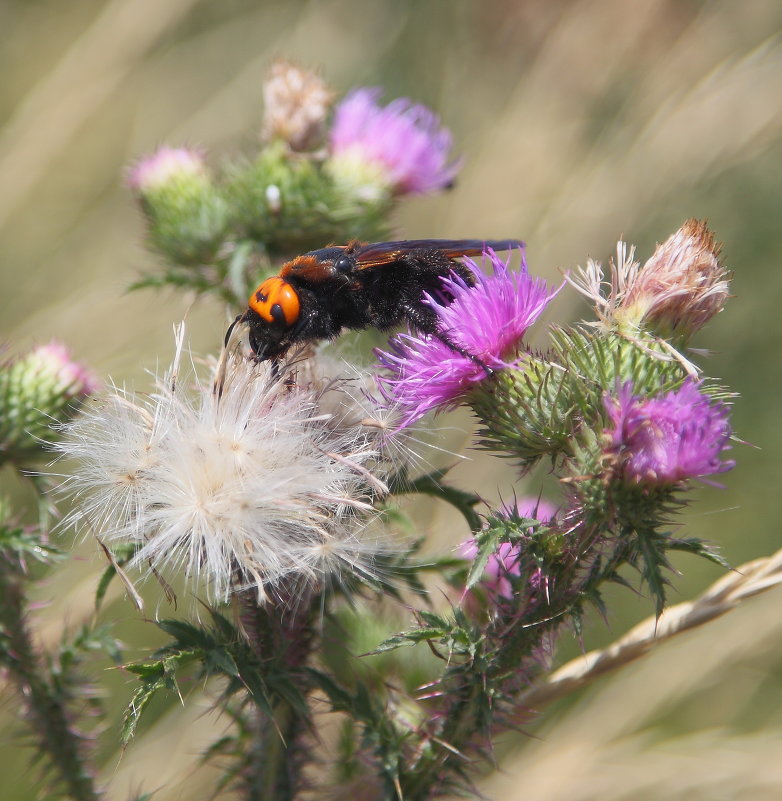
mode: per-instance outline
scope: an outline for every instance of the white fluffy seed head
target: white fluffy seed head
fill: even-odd
[[[255,588],[261,601],[270,597],[281,582],[303,587],[321,586],[344,571],[371,571],[372,556],[386,547],[368,528],[373,516],[372,501],[385,490],[379,448],[383,431],[356,423],[355,402],[339,381],[317,378],[312,368],[291,370],[275,377],[270,367],[231,354],[218,371],[219,380],[200,381],[194,368],[186,378],[180,374],[179,357],[151,395],[136,395],[117,390],[91,401],[82,416],[67,426],[59,452],[79,463],[61,486],[76,502],[67,522],[89,527],[104,543],[133,543],[137,549],[132,563],[153,572],[181,571],[203,584],[210,600],[225,600],[234,590]]]

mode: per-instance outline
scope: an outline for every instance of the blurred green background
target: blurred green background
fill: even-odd
[[[452,193],[403,202],[396,220],[400,237],[524,237],[532,271],[552,280],[590,256],[607,262],[620,236],[638,245],[642,260],[688,217],[708,218],[734,274],[734,299],[695,344],[712,352],[706,369],[741,393],[734,414],[737,468],[725,477],[726,490],[698,489],[683,519],[690,533],[716,541],[733,565],[778,549],[781,513],[779,424],[782,275],[782,6],[778,0],[435,0],[293,2],[289,0],[0,0],[0,336],[17,349],[58,336],[102,376],[145,390],[147,370],[167,364],[173,349],[172,324],[187,316],[194,351],[216,352],[228,315],[217,303],[149,291],[127,294],[125,288],[156,260],[142,248],[142,221],[121,181],[127,164],[162,143],[204,146],[214,161],[257,146],[262,76],[275,55],[319,68],[340,94],[357,85],[382,85],[387,99],[404,94],[437,110],[453,133],[466,165]],[[607,678],[529,725],[530,737],[506,738],[498,748],[502,770],[480,783],[487,796],[499,799],[777,799],[782,797],[782,595],[778,592],[746,603],[726,618],[660,648],[648,659]],[[112,799],[123,799],[131,788],[157,789],[156,801],[210,799],[214,769],[198,767],[198,752],[228,725],[196,698],[161,710],[123,755],[115,748],[119,713],[132,681],[115,671],[108,675],[111,713],[99,752]],[[41,588],[51,607],[34,613],[44,643],[88,615],[101,563],[87,542],[79,560]],[[9,695],[0,712],[0,799],[30,799],[35,771],[18,741],[14,700]],[[510,497],[517,479],[508,465],[480,454],[453,470],[453,480],[492,499]],[[587,649],[606,644],[653,610],[648,599],[612,592],[610,621],[593,620],[583,640]],[[720,571],[684,558],[671,602],[690,597],[719,576]],[[119,596],[107,611],[131,644],[143,641],[151,630]],[[449,509],[429,512],[438,547],[451,547],[467,535]],[[560,297],[548,320],[574,319],[587,309],[571,292]],[[581,645],[565,634],[560,660],[578,654]],[[469,418],[456,415],[439,423],[469,429]],[[541,478],[526,485],[537,494]]]

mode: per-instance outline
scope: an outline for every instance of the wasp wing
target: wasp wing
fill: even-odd
[[[436,250],[451,258],[480,255],[487,249],[498,251],[506,251],[525,247],[524,242],[518,239],[492,240],[469,239],[463,240],[433,239],[422,239],[420,240],[407,240],[366,244],[358,247],[354,255],[358,269],[366,269],[392,263],[415,251],[428,250]]]

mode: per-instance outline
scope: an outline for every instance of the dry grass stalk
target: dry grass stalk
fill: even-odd
[[[657,646],[678,634],[713,620],[737,607],[741,602],[782,584],[782,549],[768,557],[756,559],[738,567],[716,582],[695,600],[681,603],[667,609],[659,618],[648,617],[611,645],[603,649],[590,652],[572,660],[521,695],[520,704],[537,709],[550,702],[586,686],[603,674],[617,669],[643,656]]]

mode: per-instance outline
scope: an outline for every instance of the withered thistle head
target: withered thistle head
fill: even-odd
[[[678,231],[657,247],[651,258],[642,266],[635,259],[635,249],[619,242],[616,261],[611,261],[608,281],[600,264],[592,260],[574,276],[567,279],[576,289],[593,301],[601,323],[610,328],[637,330],[643,328],[663,337],[685,342],[723,308],[729,296],[729,272],[720,261],[720,248],[704,222],[691,219],[685,222]]]
[[[627,292],[622,305],[622,313],[634,318],[638,317],[661,335],[687,338],[702,327],[723,308],[729,296],[729,273],[719,259],[721,246],[715,243],[714,236],[703,221],[688,219],[678,231],[657,247],[652,256],[640,270]]]
[[[284,60],[274,62],[263,85],[264,112],[261,135],[264,142],[280,139],[287,143],[293,151],[307,151],[315,148],[324,140],[325,122],[335,95],[327,84],[319,75]]]

